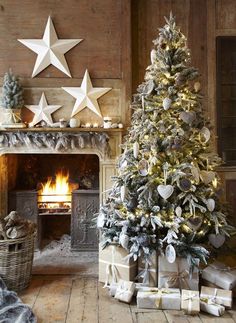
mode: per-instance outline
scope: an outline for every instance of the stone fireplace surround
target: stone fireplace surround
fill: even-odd
[[[7,215],[8,203],[8,193],[11,189],[12,183],[12,177],[14,177],[14,163],[10,157],[19,154],[94,154],[98,156],[99,160],[99,200],[101,204],[106,198],[107,192],[111,186],[111,176],[115,174],[116,168],[116,159],[120,152],[120,146],[122,138],[122,131],[119,129],[110,129],[107,131],[103,129],[74,129],[66,128],[62,129],[44,128],[30,128],[28,129],[14,129],[0,130],[0,204],[1,216]]]

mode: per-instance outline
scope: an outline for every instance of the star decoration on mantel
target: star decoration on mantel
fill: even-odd
[[[58,39],[51,17],[49,16],[46,27],[44,32],[43,39],[18,39],[21,43],[39,55],[37,57],[32,75],[34,77],[51,64],[57,68],[70,77],[71,76],[64,54],[83,40],[84,39]]]
[[[48,105],[47,102],[46,98],[44,93],[42,93],[39,104],[37,105],[26,105],[24,106],[35,114],[33,119],[31,123],[29,124],[31,127],[37,124],[41,121],[45,121],[48,125],[51,125],[53,123],[52,119],[51,114],[57,110],[62,106],[60,105]]]
[[[102,117],[102,116],[97,99],[112,89],[113,88],[107,88],[93,87],[88,70],[86,70],[82,81],[81,87],[62,87],[65,91],[72,95],[76,100],[71,116],[72,117],[81,111],[86,107],[88,107],[88,108],[99,116]]]

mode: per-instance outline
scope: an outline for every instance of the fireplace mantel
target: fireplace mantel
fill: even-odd
[[[4,216],[7,212],[7,198],[9,187],[9,179],[11,176],[11,156],[15,154],[95,154],[99,157],[100,199],[101,204],[106,199],[107,193],[112,183],[111,178],[116,172],[116,160],[120,153],[120,147],[122,140],[123,129],[84,128],[25,128],[21,129],[0,129],[0,213]]]

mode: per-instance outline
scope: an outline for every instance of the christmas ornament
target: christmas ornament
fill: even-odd
[[[195,92],[199,92],[200,88],[201,90],[201,86],[200,82],[195,82],[194,84],[194,88]]]
[[[168,110],[170,108],[172,101],[171,99],[167,97],[167,99],[166,97],[163,101],[163,106],[164,110]]]
[[[156,59],[156,50],[154,49],[152,49],[150,55],[151,60],[151,64],[154,64]]]
[[[170,263],[174,263],[176,259],[176,252],[174,247],[170,244],[166,247],[165,254],[165,256],[168,262]]]
[[[209,241],[212,246],[216,248],[219,248],[224,244],[225,240],[225,236],[221,234],[209,234]]]
[[[24,106],[35,114],[33,119],[31,123],[28,125],[33,126],[37,124],[41,121],[45,121],[48,125],[52,125],[53,123],[52,119],[51,114],[56,111],[62,106],[60,105],[48,105],[47,102],[46,98],[44,93],[42,93],[40,100],[39,105],[26,105]]]
[[[193,111],[188,112],[184,111],[180,113],[180,119],[184,121],[186,123],[190,125],[192,124],[192,123],[196,118],[196,113]]]
[[[158,192],[162,198],[167,199],[173,194],[174,190],[173,186],[171,185],[158,185],[157,189],[158,191]]]
[[[187,222],[188,226],[193,230],[197,230],[201,227],[202,223],[202,218],[198,216],[192,216],[194,217],[190,217]]]
[[[147,160],[145,159],[143,159],[139,161],[138,165],[138,169],[141,176],[146,176],[148,175],[148,171],[149,165]]]
[[[209,211],[212,212],[215,208],[215,200],[211,198],[208,199],[206,204]]]
[[[176,215],[179,217],[181,217],[182,213],[182,208],[179,206],[177,206],[175,210]]]
[[[127,189],[125,185],[123,185],[122,187],[121,185],[120,192],[121,201],[124,202],[125,199],[127,194]]]
[[[196,167],[194,165],[191,169],[192,176],[193,176],[197,184],[199,183],[200,176],[199,171],[200,170]]]
[[[155,84],[153,80],[149,80],[145,85],[143,88],[143,94],[150,95],[155,88]],[[144,96],[141,97],[144,98]]]
[[[134,158],[137,158],[139,153],[139,143],[138,142],[134,142],[133,147],[133,154]]]
[[[98,215],[97,220],[97,228],[103,228],[103,227],[105,223],[105,215],[102,213]]]
[[[21,43],[39,55],[36,60],[32,75],[34,77],[51,64],[57,68],[70,77],[71,76],[64,54],[83,40],[81,39],[65,39],[59,40],[56,33],[53,23],[50,16],[49,16],[46,27],[44,32],[43,39],[18,39]]]
[[[190,190],[192,185],[190,180],[186,178],[184,178],[179,181],[179,186],[181,190],[186,192]]]
[[[81,86],[82,87],[62,87],[62,90],[63,89],[75,98],[76,98],[76,100],[71,116],[72,117],[87,107],[99,116],[102,117],[101,113],[97,99],[104,95],[106,93],[112,89],[110,88],[105,88],[93,87],[91,81],[88,70],[86,70],[83,79]]]
[[[200,132],[201,137],[200,137],[202,142],[205,143],[207,143],[209,140],[211,136],[210,130],[206,127],[203,127]]]
[[[136,208],[138,204],[138,201],[136,197],[132,197],[134,198],[130,198],[127,204],[127,209],[131,211],[132,210]]]
[[[200,171],[200,177],[201,179],[206,185],[213,181],[215,177],[215,173],[212,171],[207,171],[204,170]]]
[[[122,247],[126,249],[128,248],[129,240],[129,236],[123,232],[121,232],[119,238],[119,242]]]

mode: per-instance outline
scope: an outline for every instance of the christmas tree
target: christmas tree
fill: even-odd
[[[196,264],[196,258],[206,263],[209,252],[213,247],[218,247],[224,243],[225,237],[229,236],[232,227],[227,224],[225,207],[221,203],[218,194],[219,178],[214,170],[221,162],[219,156],[212,151],[211,144],[210,123],[204,118],[204,114],[201,104],[200,83],[195,81],[198,76],[198,71],[194,68],[189,66],[190,58],[190,52],[186,45],[186,38],[176,26],[175,19],[171,14],[164,27],[160,29],[159,36],[154,42],[155,47],[151,52],[151,65],[147,68],[144,82],[138,88],[138,93],[134,96],[132,122],[123,146],[123,154],[119,157],[118,172],[106,203],[101,208],[97,221],[97,225],[101,230],[102,247],[115,242],[129,251],[129,257],[136,259],[143,255],[147,262],[154,249],[160,254],[167,252],[187,258],[190,264]]]
[[[19,82],[19,77],[14,75],[10,69],[4,76],[4,81],[2,90],[3,94],[2,99],[2,106],[7,109],[15,109],[22,108],[24,104],[23,95],[23,90]]]

